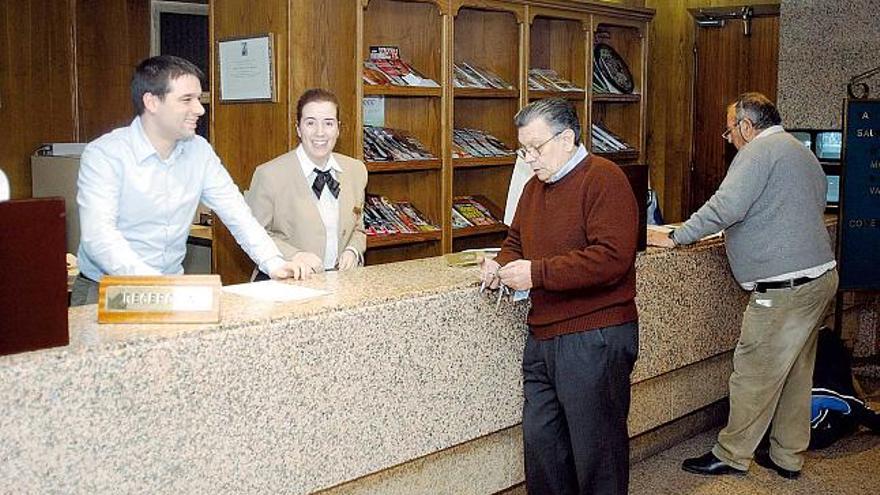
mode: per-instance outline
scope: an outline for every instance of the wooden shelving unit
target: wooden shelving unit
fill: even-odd
[[[367,247],[372,249],[396,246],[401,246],[419,243],[432,242],[439,241],[441,237],[441,231],[432,232],[417,233],[370,236],[367,239]]]
[[[493,89],[471,88],[454,88],[454,96],[457,98],[500,98],[519,99],[519,91],[515,89],[511,90],[505,89]]]
[[[446,36],[448,20],[443,2],[427,1],[371,0],[356,2],[361,9],[361,31],[358,35],[360,46],[361,61],[369,59],[371,46],[394,46],[399,49],[401,58],[425,76],[437,83],[439,87],[412,87],[360,84],[361,96],[382,96],[384,101],[384,127],[399,129],[418,139],[437,159],[389,162],[367,162],[369,174],[367,193],[384,196],[394,201],[409,200],[433,222],[442,225],[444,221],[443,179],[447,150],[447,131],[443,124],[446,114]],[[402,234],[368,239],[367,263],[378,263],[443,254],[443,231],[420,234]],[[360,119],[356,124],[356,131],[359,137],[357,156],[363,158],[362,129]],[[360,63],[356,74],[360,83],[362,67]]]
[[[602,93],[596,93],[594,92],[592,96],[592,101],[595,103],[639,103],[641,99],[641,94],[624,94]]]
[[[513,166],[517,158],[514,156],[510,156],[508,157],[492,157],[470,158],[453,158],[453,167],[458,168],[484,167],[499,166]]]
[[[574,101],[584,101],[586,97],[586,92],[559,91],[529,90],[529,100],[535,100],[549,98],[561,98]]]
[[[599,122],[633,146],[633,151],[599,154],[625,166],[639,199],[647,171],[635,168],[645,161],[645,101],[641,94],[646,82],[647,26],[654,11],[592,2],[509,0],[358,0],[357,41],[361,60],[368,59],[370,46],[386,45],[399,47],[402,58],[441,86],[437,88],[362,85],[360,64],[352,73],[357,80],[357,97],[383,97],[385,126],[400,129],[416,137],[438,158],[406,162],[366,162],[370,176],[367,192],[410,202],[443,228],[439,232],[375,237],[368,238],[367,263],[377,263],[428,256],[469,248],[499,246],[507,233],[505,224],[452,230],[451,212],[453,196],[477,196],[501,220],[516,156],[467,158],[452,158],[453,130],[457,128],[477,129],[495,136],[512,150],[519,146],[513,118],[517,111],[532,100],[553,97],[567,98],[576,106],[582,125],[582,140],[590,150],[590,124]],[[614,47],[627,60],[637,85],[632,95],[592,92],[593,47],[597,37]],[[512,84],[514,89],[455,88],[452,81],[453,62],[485,67]],[[530,91],[527,82],[528,68],[549,68],[584,90],[579,92]],[[362,114],[359,108],[354,114],[355,156],[362,157]],[[343,66],[352,62],[340,60],[331,63]]]
[[[371,161],[365,161],[368,172],[400,172],[420,170],[438,170],[442,168],[442,161],[439,159],[432,159],[428,160],[416,160],[379,162]]]
[[[364,84],[363,93],[366,96],[394,96],[431,97],[440,98],[442,95],[442,88],[438,87],[415,87],[403,86],[381,85],[374,85]]]

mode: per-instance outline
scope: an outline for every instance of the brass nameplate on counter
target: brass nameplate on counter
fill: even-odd
[[[215,323],[220,321],[220,297],[221,281],[219,275],[182,275],[178,276],[104,276],[99,285],[98,316],[98,323]]]

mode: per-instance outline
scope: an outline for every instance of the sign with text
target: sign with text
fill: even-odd
[[[219,275],[181,275],[179,276],[106,276],[102,278],[99,288],[98,313],[98,323],[215,323],[220,321],[220,293],[221,283]]]
[[[880,227],[880,100],[867,100],[848,99],[845,104],[844,145],[841,212],[838,230],[838,258],[840,274],[839,290],[880,290]]]

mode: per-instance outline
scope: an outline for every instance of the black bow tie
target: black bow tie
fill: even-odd
[[[329,170],[327,171],[322,171],[316,168],[315,170],[316,176],[312,186],[312,189],[318,199],[320,199],[324,187],[327,186],[335,198],[338,198],[339,190],[340,186],[338,181],[333,177]]]

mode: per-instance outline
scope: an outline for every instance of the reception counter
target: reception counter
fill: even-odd
[[[500,304],[478,294],[477,268],[449,268],[441,257],[318,275],[302,285],[332,291],[329,295],[299,303],[265,303],[224,293],[220,325],[97,325],[95,305],[70,309],[70,346],[0,358],[0,478],[12,492],[139,492],[428,493],[494,493],[522,482],[520,416],[522,402],[520,364],[528,302]],[[723,399],[746,296],[733,282],[720,241],[674,251],[658,250],[639,254],[637,287],[641,329],[640,356],[635,370],[630,430],[636,439],[662,432],[661,428]]]

